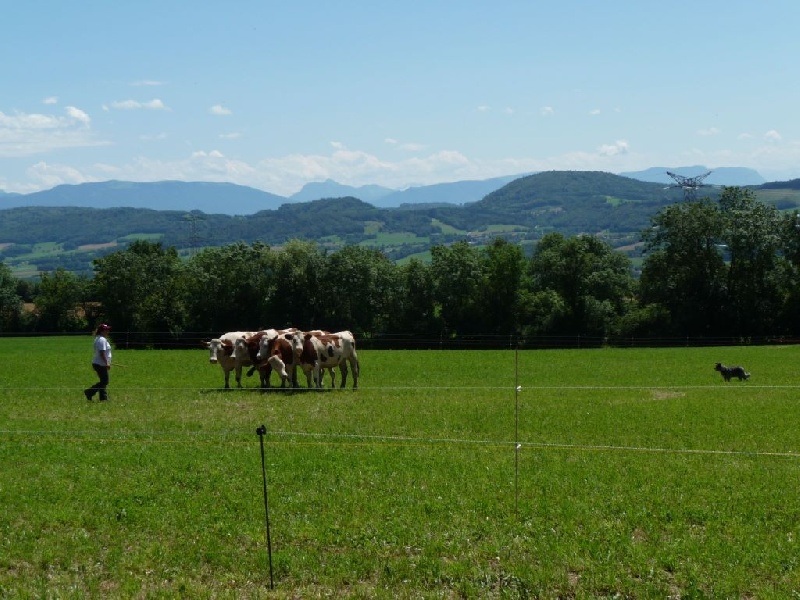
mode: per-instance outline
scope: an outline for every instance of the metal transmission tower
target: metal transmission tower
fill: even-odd
[[[667,171],[667,175],[676,181],[676,185],[669,186],[673,188],[682,188],[684,192],[684,201],[692,201],[696,200],[696,193],[698,188],[708,186],[701,181],[706,178],[712,171],[693,177],[686,177]]]

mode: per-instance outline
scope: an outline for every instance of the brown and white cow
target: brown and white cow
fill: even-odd
[[[253,364],[246,351],[241,351],[241,344],[254,332],[239,331],[237,332],[228,332],[203,344],[209,349],[209,364],[219,364],[223,371],[225,388],[230,389],[229,379],[230,373],[234,369],[237,386],[241,388],[241,372],[243,366]]]
[[[295,356],[299,355],[298,364],[306,375],[308,387],[313,387],[322,388],[322,371],[326,369],[331,373],[331,387],[335,386],[334,368],[338,367],[342,376],[340,386],[345,388],[349,364],[353,374],[354,390],[358,386],[359,367],[354,338],[351,332],[345,331],[333,334],[315,331],[303,333],[302,338],[298,335],[292,339]]]
[[[270,387],[270,377],[273,369],[271,360],[269,360],[273,353],[272,346],[273,342],[280,337],[288,333],[292,333],[298,331],[294,328],[291,328],[279,330],[270,328],[257,332],[246,340],[247,347],[247,351],[253,363],[253,367],[248,371],[247,375],[251,376],[254,371],[258,369],[260,376],[260,384],[262,388],[266,388]],[[284,378],[286,376],[285,372],[287,368],[293,373],[294,361],[289,360],[286,365],[279,370],[282,382],[282,388],[285,383]]]
[[[344,330],[331,335],[338,337],[341,345],[341,355],[340,370],[342,377],[340,388],[346,387],[348,371],[348,363],[352,372],[353,384],[353,389],[357,389],[360,372],[360,365],[357,353],[355,336],[348,330]]]
[[[294,352],[290,341],[280,336],[273,339],[269,342],[269,347],[264,356],[266,356],[266,363],[262,363],[259,367],[265,370],[269,369],[276,372],[279,376],[281,380],[281,388],[285,387],[288,381],[291,386],[296,386]]]

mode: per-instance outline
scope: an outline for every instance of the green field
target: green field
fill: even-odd
[[[359,391],[259,393],[254,379],[244,379],[248,389],[223,392],[221,369],[208,364],[206,351],[115,351],[109,403],[86,402],[81,390],[94,379],[89,365],[91,336],[0,339],[3,364],[0,412],[0,598],[309,598],[796,598],[800,596],[800,382],[798,346],[705,348],[508,351],[363,351]],[[258,426],[268,428],[264,438],[274,582],[271,591]],[[725,383],[712,368],[716,361],[744,364],[753,375],[749,381]]]

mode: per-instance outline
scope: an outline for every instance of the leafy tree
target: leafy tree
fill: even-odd
[[[670,329],[661,333],[675,335],[715,335],[725,320],[723,309],[726,296],[726,267],[719,246],[725,232],[725,224],[718,206],[707,199],[675,204],[659,212],[651,221],[652,226],[642,234],[646,254],[639,283],[641,306],[652,304],[665,308],[669,315]]]
[[[35,299],[36,312],[38,320],[38,330],[43,331],[77,331],[86,329],[87,325],[85,314],[85,310],[78,310],[85,307],[86,294],[88,287],[88,282],[86,278],[60,268],[51,273],[43,272],[39,274],[41,279]]]
[[[465,241],[460,241],[450,246],[435,245],[431,250],[431,270],[435,293],[435,299],[444,328],[451,334],[469,334],[482,332],[484,316],[480,309],[482,297],[482,273],[479,253]]]
[[[185,301],[192,331],[217,332],[260,329],[274,326],[269,300],[276,286],[275,266],[277,259],[274,252],[267,246],[259,242],[249,245],[241,242],[222,247],[205,249],[189,260],[184,271]]]
[[[332,300],[321,295],[320,277],[323,271],[325,257],[314,242],[303,241],[294,239],[287,243],[280,252],[276,254],[273,271],[275,285],[270,287],[267,299],[272,320],[277,327],[292,326],[307,330],[321,328],[321,319],[326,303]]]
[[[729,267],[727,271],[728,318],[726,322],[730,324],[729,333],[746,336],[773,333],[778,330],[782,304],[782,271],[778,252],[781,246],[780,216],[775,207],[758,202],[752,190],[735,187],[725,187],[719,201],[725,231],[723,238],[729,254]]]
[[[128,249],[110,254],[94,261],[95,276],[93,286],[97,298],[102,304],[106,317],[113,325],[115,331],[141,332],[176,332],[183,329],[186,318],[183,291],[180,287],[181,262],[174,247],[165,250],[160,243],[139,240],[132,243]],[[139,337],[147,340],[148,335]]]
[[[410,337],[438,337],[441,331],[442,324],[436,310],[433,277],[431,268],[418,259],[413,258],[399,268],[397,281],[396,306],[391,323],[388,328],[389,332],[406,334]]]
[[[781,255],[783,259],[781,263],[783,270],[782,277],[784,296],[784,301],[781,311],[781,321],[784,325],[787,332],[795,334],[800,331],[800,213],[796,211],[783,215],[780,222]]]
[[[12,331],[18,328],[21,320],[23,304],[22,300],[17,293],[17,282],[13,276],[10,268],[0,261],[0,331]]]
[[[383,331],[389,322],[397,289],[397,267],[380,251],[359,246],[347,246],[326,257],[323,274],[320,279],[320,293],[325,302],[321,306],[317,321],[322,328],[338,330],[349,329],[357,333]]]
[[[537,246],[529,263],[529,273],[531,286],[529,298],[536,303],[534,315],[549,325],[546,329],[533,324],[530,330],[542,333],[580,335],[605,337],[616,332],[618,320],[626,313],[634,285],[630,260],[624,255],[614,251],[608,244],[593,236],[584,235],[568,238],[559,233],[551,233],[544,236]]]
[[[517,333],[520,323],[521,290],[526,261],[521,247],[501,238],[495,238],[485,251],[483,258],[484,281],[483,286],[483,313],[487,318],[487,332],[502,334]]]

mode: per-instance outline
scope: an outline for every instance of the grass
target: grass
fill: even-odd
[[[756,196],[759,201],[770,204],[780,205],[783,210],[796,210],[800,205],[800,190],[788,189],[767,189],[765,190],[756,190]]]
[[[800,596],[800,463],[797,370],[800,347],[763,347],[550,351],[362,351],[361,389],[318,393],[260,393],[253,388],[223,392],[221,369],[209,365],[204,351],[115,351],[110,403],[86,402],[80,391],[94,379],[88,364],[91,337],[0,339],[4,366],[0,406],[0,597],[174,597],[643,598],[788,598]],[[254,431],[264,423],[275,589],[269,590],[259,439]],[[743,364],[754,374],[750,381],[725,383],[711,368],[716,361]]]
[[[452,235],[467,235],[468,231],[456,228],[451,225],[447,224],[436,218],[432,218],[431,222],[432,226],[437,227],[443,234]]]

